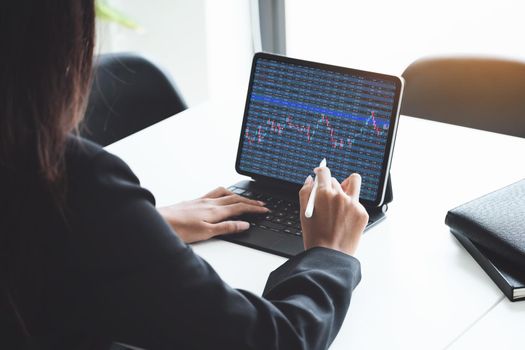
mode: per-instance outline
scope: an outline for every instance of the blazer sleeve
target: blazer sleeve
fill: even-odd
[[[125,163],[106,152],[101,152],[73,177],[79,180],[71,183],[69,198],[71,237],[68,242],[65,278],[68,282],[68,288],[55,293],[56,302],[67,303],[68,307],[58,315],[64,327],[76,334],[88,334],[149,349],[200,348],[251,349],[326,349],[339,331],[349,305],[352,291],[360,280],[360,263],[351,256],[325,248],[311,249],[289,260],[270,275],[263,297],[241,290],[236,290],[224,283],[211,266],[193,252],[176,234],[157,212],[153,197],[148,191],[140,187],[138,180]]]

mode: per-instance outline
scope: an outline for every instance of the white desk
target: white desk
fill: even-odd
[[[451,345],[457,350],[474,343],[462,339],[479,328],[478,334],[485,335],[495,322],[503,330],[505,318],[492,321],[488,317],[499,308],[504,296],[477,264],[452,237],[444,223],[446,211],[466,201],[525,177],[525,140],[506,136],[406,117],[401,117],[391,174],[393,183],[394,199],[387,214],[387,220],[367,232],[363,238],[357,256],[362,264],[363,279],[356,290],[345,322],[331,349],[442,349]],[[234,164],[244,104],[242,100],[221,103],[208,103],[188,110],[106,148],[123,158],[141,179],[143,186],[150,189],[156,197],[159,206],[198,196],[219,185],[228,186],[243,178],[235,173]],[[269,272],[284,262],[283,258],[218,240],[193,245],[195,251],[208,260],[223,278],[234,287],[261,293]],[[513,311],[515,323],[521,316],[518,311]],[[517,332],[504,336],[517,337]]]
[[[500,302],[482,318],[450,347],[451,350],[462,349],[491,349],[522,350],[525,348],[525,339],[523,334],[524,328],[525,306],[525,302],[511,302],[505,298]]]

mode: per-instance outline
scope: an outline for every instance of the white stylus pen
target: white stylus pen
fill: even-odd
[[[311,218],[313,214],[314,206],[318,185],[318,178],[316,175],[314,182],[312,190],[310,194],[309,198],[305,212],[305,217],[307,218]],[[323,159],[320,163],[319,167],[326,167],[326,158],[323,158]]]

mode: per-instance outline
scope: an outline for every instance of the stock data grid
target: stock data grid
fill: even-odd
[[[395,94],[395,86],[392,82],[265,59],[259,58],[256,63],[243,138],[240,160],[240,168],[245,171],[301,184],[324,157],[333,175],[340,181],[356,171],[362,176],[361,199],[376,200]]]

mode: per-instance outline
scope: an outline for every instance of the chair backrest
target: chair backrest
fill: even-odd
[[[402,74],[406,82],[401,111],[402,114],[511,135],[525,137],[525,63],[507,60],[478,58],[430,58],[416,61],[409,66]]]
[[[119,53],[117,54],[107,54],[96,56],[94,64],[94,78],[83,124],[81,125],[80,132],[83,137],[105,146],[188,108],[170,77],[157,66],[150,61],[138,55],[130,53]]]

